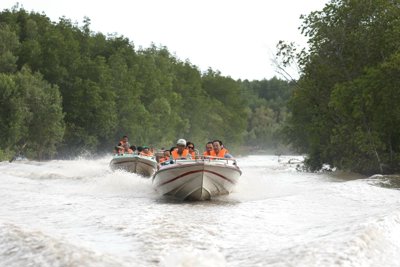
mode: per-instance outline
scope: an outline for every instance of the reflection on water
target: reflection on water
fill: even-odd
[[[400,193],[399,176],[379,176],[365,177],[350,173],[333,172],[325,173],[309,173],[295,171],[302,158],[290,156],[249,156],[238,160],[243,173],[240,181],[232,194],[201,202],[183,202],[159,196],[153,188],[150,180],[125,172],[111,172],[108,167],[109,158],[97,160],[76,160],[68,161],[0,163],[0,266],[400,266]]]

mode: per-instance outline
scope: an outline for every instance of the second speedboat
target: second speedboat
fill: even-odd
[[[157,168],[157,163],[154,157],[149,157],[141,155],[131,154],[124,154],[122,155],[115,155],[110,163],[110,167],[113,171],[118,169],[123,170],[141,175],[145,177],[151,177],[155,172]]]

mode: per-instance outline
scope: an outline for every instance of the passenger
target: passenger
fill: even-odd
[[[207,143],[205,149],[206,147],[206,150],[203,154],[204,157],[210,157],[211,155],[212,150],[213,152],[213,142],[211,141]]]
[[[148,146],[143,146],[143,149],[140,153],[140,155],[150,157],[154,156],[152,155],[154,154],[150,151]]]
[[[213,143],[213,152],[212,150],[211,155],[212,157],[223,158],[233,158],[233,156],[229,154],[227,150],[223,148],[221,148],[221,141],[217,140],[214,140]]]
[[[119,155],[123,155],[124,153],[124,148],[121,146],[115,146],[114,150],[114,154]]]
[[[136,146],[135,145],[131,145],[130,148],[133,152],[135,155],[136,151]]]
[[[214,141],[218,141],[220,143],[221,149],[221,150],[225,150],[226,152],[224,153],[229,153],[229,150],[225,148],[222,142],[223,141],[217,140]]]
[[[187,143],[187,148],[192,159],[196,159],[199,155],[199,153],[197,149],[195,149],[195,147],[193,143],[189,141]]]
[[[175,146],[171,147],[169,151],[170,153],[170,163],[173,164],[173,156],[172,155],[173,151],[177,149],[177,148],[178,147]]]
[[[125,142],[122,147],[123,147],[124,151],[124,154],[133,154],[133,150],[129,147],[129,143],[127,142]]]
[[[167,162],[171,161],[170,160],[170,157],[171,155],[169,150],[164,150],[163,155],[159,160],[159,164],[160,162],[161,164]]]
[[[129,145],[127,146],[130,146],[128,139],[128,136],[125,135],[125,137],[124,135],[118,144],[118,146],[123,146],[125,143]]]
[[[186,140],[184,139],[179,139],[177,142],[177,148],[173,150],[171,154],[173,159],[175,160],[178,159],[191,159],[191,156],[187,148],[186,147]]]

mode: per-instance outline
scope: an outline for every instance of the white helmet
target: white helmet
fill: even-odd
[[[182,145],[186,146],[186,140],[184,139],[180,139],[177,141],[177,145]]]

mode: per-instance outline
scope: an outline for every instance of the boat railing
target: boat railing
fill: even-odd
[[[225,158],[210,156],[196,156],[196,158],[194,159],[181,158],[175,159],[171,159],[167,164],[181,163],[188,162],[207,162],[220,163],[224,164],[237,166],[237,162],[235,158]]]
[[[156,156],[155,155],[149,156],[141,154],[137,154],[138,157],[144,158],[151,159],[156,161]]]
[[[113,153],[113,156],[116,157],[128,157],[137,156],[137,154],[133,153]]]
[[[156,161],[156,157],[153,155],[154,156],[149,156],[143,155],[136,153],[115,153],[114,152],[113,157],[125,157],[136,158],[136,157],[140,158],[151,159],[155,161]]]

